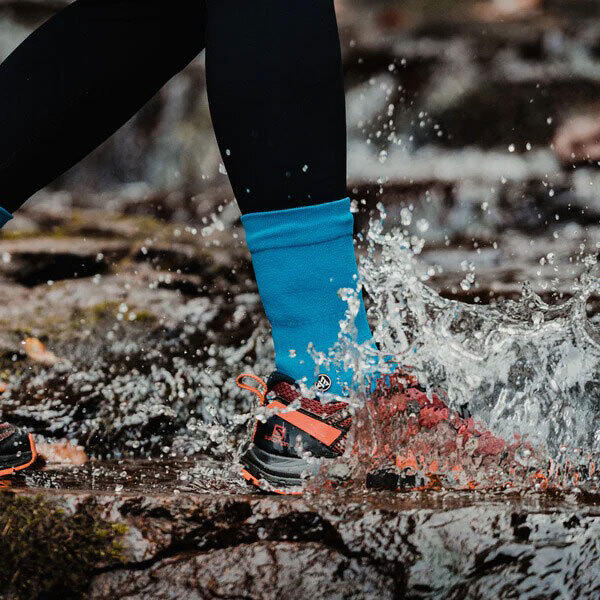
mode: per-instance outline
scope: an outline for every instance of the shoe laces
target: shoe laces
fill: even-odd
[[[11,425],[7,423],[0,423],[0,442],[4,441],[10,437],[15,433],[16,429]]]

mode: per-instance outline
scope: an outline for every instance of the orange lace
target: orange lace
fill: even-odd
[[[264,405],[266,401],[267,385],[262,379],[257,376],[253,374],[241,374],[236,378],[236,383],[239,388],[247,390],[255,394],[259,399],[261,405]],[[253,380],[257,384],[256,388],[243,382],[246,378]]]

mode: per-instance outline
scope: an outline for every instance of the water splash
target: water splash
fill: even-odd
[[[398,228],[386,228],[384,207],[379,206],[381,217],[371,219],[360,264],[363,286],[371,301],[368,312],[381,351],[352,343],[352,323],[343,323],[341,340],[327,359],[356,368],[358,383],[376,371],[384,373],[391,357],[415,376],[433,399],[433,392],[442,390],[443,405],[448,411],[439,421],[456,427],[426,427],[427,441],[402,434],[411,423],[405,406],[395,412],[395,421],[368,402],[364,385],[350,399],[358,411],[353,453],[370,462],[370,467],[381,466],[381,454],[404,467],[403,459],[414,451],[409,445],[430,450],[418,466],[424,471],[441,460],[440,448],[456,442],[458,428],[468,426],[462,416],[467,408],[479,442],[462,450],[463,461],[473,468],[483,465],[481,456],[497,456],[481,469],[489,481],[514,483],[517,469],[522,483],[532,476],[563,485],[597,478],[594,467],[600,455],[600,331],[586,313],[587,299],[600,293],[600,280],[593,275],[596,258],[586,257],[587,272],[573,284],[573,298],[559,305],[548,305],[525,283],[520,300],[500,302],[493,306],[471,305],[443,298],[427,285],[428,268],[417,259],[424,242]],[[502,440],[502,452],[479,452],[487,440],[496,449]],[[346,320],[351,322],[354,312],[350,301]],[[353,295],[344,289],[343,296],[350,300]],[[387,400],[395,396],[389,389]],[[374,446],[386,450],[378,453]]]

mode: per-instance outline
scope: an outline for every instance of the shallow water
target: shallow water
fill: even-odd
[[[183,493],[209,493],[232,494],[248,493],[249,489],[241,477],[235,477],[233,465],[229,470],[220,460],[202,459],[154,459],[150,460],[138,459],[125,459],[109,461],[92,461],[82,466],[62,465],[50,465],[15,475],[12,479],[4,481],[6,487],[10,486],[14,489],[60,490],[72,492],[122,494],[177,495]]]
[[[586,314],[586,297],[597,304],[599,292],[592,257],[600,242],[597,171],[592,163],[575,170],[563,168],[548,146],[563,112],[597,98],[598,71],[594,66],[598,17],[563,7],[543,7],[528,22],[482,23],[465,14],[457,23],[413,28],[395,3],[339,3],[348,95],[350,181],[360,209],[357,221],[365,225],[362,272],[370,300],[369,314],[384,352],[411,368],[428,388],[446,391],[449,407],[467,407],[484,428],[512,443],[516,432],[544,458],[535,466],[548,472],[550,461],[575,464],[582,473],[598,460],[598,330]],[[25,237],[20,245],[2,243],[1,334],[3,393],[1,414],[50,441],[66,438],[83,445],[92,459],[179,459],[204,455],[230,466],[244,441],[253,417],[252,399],[235,389],[234,378],[243,369],[266,377],[273,364],[273,349],[236,224],[237,210],[222,200],[231,198],[212,137],[206,135],[206,104],[197,102],[204,72],[197,62],[147,112],[158,125],[151,134],[135,120],[116,139],[63,183],[65,192],[42,194],[10,226]],[[62,362],[49,367],[30,364],[20,344],[30,333],[43,339]],[[26,32],[10,11],[4,18],[5,50]],[[174,223],[154,222],[146,229],[124,215],[157,215]],[[179,130],[198,129],[197,141],[180,153]],[[387,225],[371,212],[379,199],[390,213]],[[118,191],[108,191],[115,171],[129,174]],[[489,86],[504,93],[503,105],[488,99]],[[131,160],[129,137],[145,140]],[[361,354],[346,347],[344,358],[355,363]],[[120,240],[116,250],[102,243],[103,237]],[[532,287],[519,300],[520,287],[527,279]],[[185,193],[167,187],[185,181]],[[354,400],[359,410],[366,399],[360,393]],[[90,184],[104,193],[90,194]],[[108,256],[122,251],[124,260]],[[200,193],[188,199],[188,188]]]

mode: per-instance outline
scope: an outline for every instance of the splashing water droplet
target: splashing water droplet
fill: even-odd
[[[399,229],[385,230],[383,219],[371,219],[366,237],[370,248],[360,259],[361,282],[372,301],[369,313],[375,323],[375,337],[380,349],[352,343],[354,310],[351,302],[343,329],[347,335],[327,359],[355,367],[357,388],[350,400],[359,410],[364,405],[367,388],[360,383],[375,371],[386,372],[386,357],[393,357],[398,365],[410,365],[410,369],[426,390],[441,390],[450,415],[467,410],[468,417],[462,416],[461,427],[473,427],[477,434],[464,441],[460,456],[470,463],[464,466],[488,475],[495,470],[507,483],[517,477],[510,474],[509,461],[521,474],[521,485],[528,485],[534,468],[538,487],[549,484],[544,471],[552,458],[563,485],[571,485],[573,469],[585,474],[600,456],[600,437],[597,423],[600,396],[600,330],[586,317],[585,304],[590,294],[600,294],[600,281],[587,272],[574,286],[574,297],[560,305],[548,305],[525,284],[520,301],[501,301],[495,305],[465,304],[443,298],[423,283],[428,267],[417,260],[414,240]],[[377,448],[395,449],[401,454],[407,451],[406,440],[400,442],[395,428],[387,429],[370,418],[367,422],[368,435],[359,428],[356,434],[366,445],[375,444],[364,456],[374,457]],[[476,278],[468,264],[462,287],[468,290]],[[406,208],[401,211],[402,226],[411,222],[411,212]],[[446,433],[429,450],[449,441]],[[414,413],[417,419],[424,418],[422,409]],[[348,293],[343,297],[349,302],[353,294]]]

